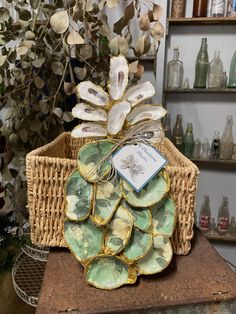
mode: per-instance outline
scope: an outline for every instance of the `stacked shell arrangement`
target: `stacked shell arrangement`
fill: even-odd
[[[117,144],[129,130],[145,121],[154,121],[156,128],[148,138],[150,145],[158,143],[163,135],[160,120],[166,112],[162,106],[144,104],[145,101],[154,95],[155,90],[150,82],[141,83],[126,90],[128,83],[129,68],[126,59],[122,56],[111,58],[110,69],[109,95],[100,87],[88,81],[80,83],[77,87],[79,98],[87,102],[77,104],[72,111],[73,116],[89,122],[82,123],[72,130],[72,136],[77,138],[88,137],[93,137],[97,139],[81,147],[78,153],[77,163],[78,167],[69,177],[65,189],[67,204],[66,219],[64,227],[64,236],[69,248],[80,263],[84,266],[86,279],[88,283],[98,288],[109,290],[115,289],[125,284],[132,284],[136,281],[139,274],[149,275],[161,272],[170,264],[173,254],[170,238],[174,232],[175,222],[175,205],[170,193],[169,179],[165,170],[159,171],[140,192],[136,192],[127,182],[118,175],[110,179],[112,165],[108,156],[116,150]],[[128,144],[122,141],[122,145]]]

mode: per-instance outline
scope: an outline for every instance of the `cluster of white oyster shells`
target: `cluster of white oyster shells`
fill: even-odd
[[[77,85],[76,90],[78,98],[85,102],[78,103],[72,110],[72,115],[76,118],[87,122],[81,123],[72,130],[71,135],[76,138],[95,137],[104,138],[109,137],[118,137],[120,132],[143,121],[150,120],[155,121],[161,126],[160,119],[165,116],[166,110],[160,105],[154,105],[143,103],[155,94],[155,87],[148,81],[138,84],[127,89],[129,76],[129,67],[127,61],[123,55],[116,57],[112,57],[110,61],[109,82],[108,86],[109,94],[103,90],[103,88],[94,84],[90,81],[84,81]]]

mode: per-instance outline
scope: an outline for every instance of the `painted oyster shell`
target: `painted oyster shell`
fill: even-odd
[[[124,99],[128,101],[131,105],[131,107],[135,107],[137,105],[142,103],[143,101],[148,99],[152,97],[155,93],[155,89],[153,85],[152,85],[150,81],[146,81],[148,82],[141,83],[134,86],[128,89],[124,96]]]
[[[96,106],[101,107],[106,107],[109,103],[109,96],[100,86],[96,85],[90,81],[84,81],[77,85],[76,90],[77,93],[79,97],[80,98]]]
[[[139,122],[146,120],[158,120],[162,118],[166,115],[167,111],[162,106],[154,105],[150,105],[144,104],[146,105],[141,105],[135,108],[131,111],[127,117],[127,121],[129,125],[133,125]]]
[[[109,84],[108,88],[109,86],[110,95],[113,100],[118,100],[122,98],[128,84],[128,79],[129,69],[127,61],[124,56],[121,55],[117,57],[112,57],[110,60]]]
[[[71,132],[71,136],[75,138],[79,138],[96,137],[106,137],[107,135],[107,129],[98,123],[92,122],[86,122],[88,123],[84,123],[80,124],[74,128]]]
[[[151,209],[152,215],[153,235],[161,235],[171,237],[174,231],[176,221],[176,217],[175,204],[172,198],[168,197],[162,201],[161,204],[155,204]]]
[[[100,255],[91,260],[89,264],[86,266],[85,271],[86,278],[89,283],[94,286],[101,289],[110,290],[116,289],[125,284],[134,284],[137,278],[136,270],[128,265],[122,258],[109,255]]]
[[[140,230],[144,232],[149,232],[151,226],[152,220],[152,218],[150,210],[147,208],[136,208],[132,206],[123,199],[121,205],[122,203],[122,206],[128,209],[132,216],[134,221],[134,226]]]
[[[151,250],[150,250],[145,257],[137,261],[137,265],[138,271],[141,274],[149,275],[152,274],[159,273],[165,269],[170,263],[172,259],[173,255],[173,251],[172,248],[171,243],[168,237],[160,236],[157,236],[153,237],[153,246]]]
[[[124,124],[125,120],[131,109],[129,102],[125,101],[121,101],[123,102],[116,103],[111,109],[108,115],[107,130],[110,135],[115,135],[119,133],[121,131]]]
[[[105,253],[107,254],[111,254],[113,255],[118,253],[123,250],[123,249],[127,244],[130,238],[132,230],[133,224],[133,220],[131,215],[127,209],[121,206],[120,206],[115,213],[112,219],[108,225],[107,226],[107,232],[105,242]]]
[[[152,178],[149,182],[140,192],[136,192],[124,179],[122,182],[122,187],[123,195],[125,199],[131,206],[138,207],[148,207],[153,205],[159,202],[166,196],[169,191],[170,188],[169,179],[166,173],[167,172],[161,172]]]
[[[89,216],[92,207],[93,193],[93,185],[86,181],[80,174],[78,170],[75,170],[69,177],[66,186],[65,190],[67,205],[66,215],[69,220],[76,221],[81,221],[85,219]]]
[[[134,228],[132,232],[131,238],[129,242],[125,248],[124,247],[123,256],[128,262],[133,262],[138,260],[146,255],[151,248],[153,243],[152,236],[151,234],[145,233],[135,228]]]
[[[78,261],[79,260],[83,265],[90,259],[94,257],[103,252],[104,244],[104,228],[97,228],[95,224],[89,219],[85,220],[87,221],[79,222],[75,223],[75,222],[66,221],[64,224],[64,238],[68,246]]]
[[[98,183],[96,186],[95,198],[93,212],[93,216],[92,218],[95,223],[96,224],[100,226],[102,225],[106,225],[111,219],[114,213],[118,207],[122,196],[119,183],[117,179],[116,181],[110,181],[102,183]]]
[[[110,165],[109,161],[105,162],[104,163],[100,169],[96,169],[96,167],[105,155],[112,149],[115,144],[114,142],[107,140],[99,140],[101,141],[92,142],[85,145],[81,148],[80,149],[78,153],[78,157],[77,161],[79,170],[81,174],[86,180],[90,182],[94,182],[98,180],[99,177],[104,177],[110,170]]]
[[[88,121],[103,122],[107,121],[107,112],[103,109],[98,108],[94,108],[90,106],[83,103],[78,103],[80,104],[77,104],[73,107],[72,112],[73,117],[83,120]]]

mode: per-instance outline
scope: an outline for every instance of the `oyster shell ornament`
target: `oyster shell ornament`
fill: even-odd
[[[67,203],[66,218],[64,225],[64,238],[69,248],[77,260],[82,264],[87,282],[98,289],[112,290],[127,284],[134,284],[139,275],[146,275],[158,273],[165,269],[171,262],[173,254],[172,245],[170,239],[174,231],[176,218],[175,204],[170,192],[170,182],[166,170],[159,171],[140,192],[136,192],[119,174],[111,175],[113,167],[110,157],[123,145],[130,142],[134,143],[138,138],[150,145],[160,142],[163,136],[163,131],[160,120],[167,112],[162,106],[143,104],[154,95],[155,90],[150,82],[141,83],[127,90],[129,69],[126,59],[122,56],[111,58],[109,76],[108,93],[99,86],[87,81],[80,83],[77,87],[77,94],[81,101],[72,110],[73,116],[85,121],[74,128],[71,133],[72,137],[79,138],[92,138],[89,142],[78,150],[77,169],[71,173],[65,186],[65,194]]]

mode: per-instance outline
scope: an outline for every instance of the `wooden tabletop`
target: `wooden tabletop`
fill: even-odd
[[[131,313],[131,311],[137,311],[136,313],[145,313],[149,310],[158,310],[170,308],[176,306],[210,303],[216,301],[221,301],[236,300],[236,276],[218,254],[206,238],[198,232],[196,232],[194,241],[191,253],[186,256],[175,256],[173,261],[166,271],[158,275],[152,276],[140,276],[136,284],[122,287],[117,290],[111,291],[105,291],[97,289],[88,285],[83,274],[83,269],[68,250],[56,249],[50,251],[36,314],[77,313],[84,314],[113,313]]]

